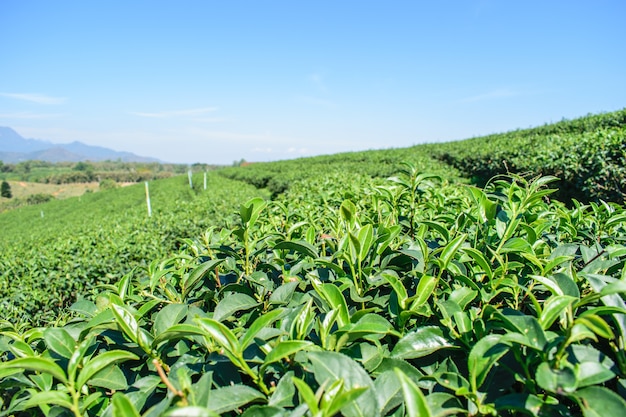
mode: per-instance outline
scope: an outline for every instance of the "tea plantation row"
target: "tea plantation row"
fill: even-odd
[[[181,177],[150,183],[154,216],[147,218],[143,186],[113,190],[0,215],[0,292],[5,321],[0,322],[0,415],[208,416],[217,415],[316,416],[442,416],[453,415],[612,416],[626,408],[626,306],[625,302],[626,218],[621,191],[624,145],[624,111],[461,143],[339,155],[227,169],[211,173],[206,191],[197,183],[192,191]],[[497,145],[491,164],[487,147],[499,140],[520,143],[517,147]],[[567,155],[566,148],[588,153],[591,165]],[[518,176],[513,172],[560,174],[561,178]],[[461,175],[470,176],[478,186],[464,184]],[[584,194],[584,203],[569,199]]]
[[[173,415],[376,416],[514,415],[595,416],[617,415],[625,409],[626,313],[624,280],[626,213],[618,204],[577,205],[572,209],[548,199],[552,178],[495,180],[486,188],[449,184],[408,167],[403,175],[381,182],[356,174],[336,174],[294,184],[282,199],[272,202],[256,197],[241,205],[235,224],[223,229],[210,228],[203,236],[185,241],[178,253],[126,274],[91,301],[83,299],[72,306],[75,317],[61,327],[23,329],[6,322],[2,325],[0,379],[4,414],[143,416]]]
[[[124,275],[138,267],[144,267],[153,260],[169,255],[180,246],[182,237],[202,235],[208,227],[217,224],[225,225],[242,200],[264,194],[250,186],[210,174],[207,191],[203,190],[202,178],[198,175],[192,191],[185,176],[151,182],[150,193],[153,216],[148,218],[144,184],[84,195],[80,197],[27,207],[0,215],[0,228],[3,232],[0,238],[0,308],[4,317],[16,321],[40,324],[62,321],[64,309],[81,297],[90,295],[97,285],[116,282]]]

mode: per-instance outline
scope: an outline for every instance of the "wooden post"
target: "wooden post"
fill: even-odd
[[[151,209],[151,206],[150,199],[148,182],[146,180],[145,184],[146,198],[147,209],[148,211],[148,215],[150,218],[152,213]]]

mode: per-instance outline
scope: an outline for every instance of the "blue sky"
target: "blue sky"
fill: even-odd
[[[229,164],[236,160],[263,161],[358,150],[404,147],[421,143],[453,140],[533,126],[592,113],[617,110],[626,106],[626,2],[622,0],[566,1],[282,1],[68,1],[0,0],[0,126],[10,126],[23,136],[62,142],[78,141],[181,163],[203,162]]]

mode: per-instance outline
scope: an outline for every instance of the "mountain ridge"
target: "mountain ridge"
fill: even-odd
[[[140,156],[130,152],[118,151],[99,146],[88,145],[78,141],[67,143],[55,143],[45,140],[28,138],[24,138],[12,128],[0,126],[0,160],[4,163],[17,163],[29,160],[39,160],[49,162],[72,162],[89,161],[120,160],[124,162],[162,162],[155,158]]]

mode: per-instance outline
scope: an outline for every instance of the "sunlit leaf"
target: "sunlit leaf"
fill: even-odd
[[[391,352],[391,357],[402,359],[411,359],[423,357],[441,349],[453,347],[453,345],[443,336],[443,332],[441,328],[433,326],[426,326],[418,329],[412,332],[408,333],[399,340]]]

